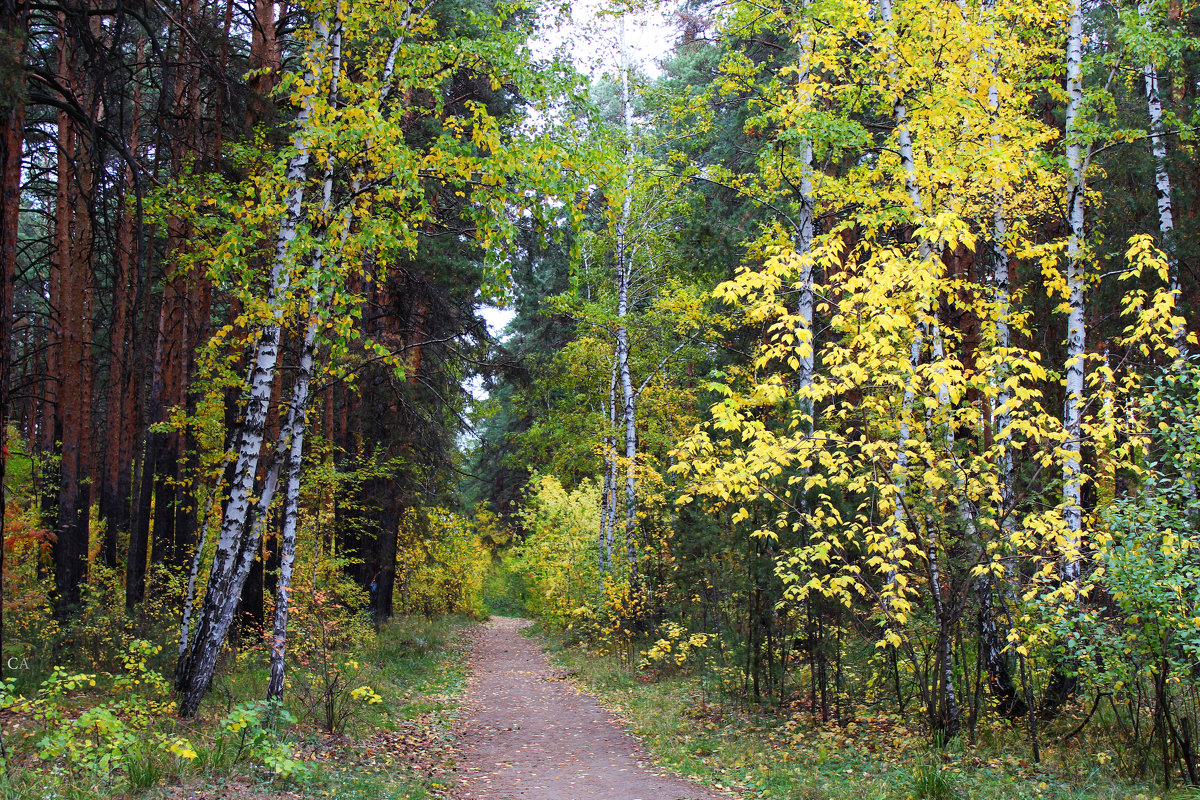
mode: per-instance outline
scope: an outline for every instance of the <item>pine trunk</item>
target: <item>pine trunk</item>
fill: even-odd
[[[61,291],[55,304],[54,330],[60,367],[58,402],[61,425],[60,472],[57,501],[56,539],[54,545],[56,612],[60,619],[70,615],[79,602],[88,569],[91,456],[91,390],[93,374],[90,356],[90,318],[92,239],[90,201],[94,187],[91,148],[85,136],[80,135],[71,116],[61,110],[58,115],[58,159],[55,225],[56,259],[61,278]],[[67,41],[64,22],[59,44],[59,78],[81,96],[83,87],[78,85],[71,43]]]
[[[16,0],[0,0],[0,73],[14,76],[0,92],[0,430],[6,443],[9,411],[9,366],[12,359],[11,349],[14,283],[18,241],[24,118],[24,76],[19,77],[24,58],[27,12],[25,4]],[[3,612],[4,578],[4,556],[3,527],[6,509],[5,491],[0,491],[0,653],[4,652],[4,621]],[[0,487],[4,487],[8,449],[0,446]],[[0,662],[0,677],[5,665]]]

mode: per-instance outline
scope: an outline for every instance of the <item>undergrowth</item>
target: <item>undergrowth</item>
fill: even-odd
[[[961,735],[943,748],[930,747],[927,733],[892,715],[881,715],[866,707],[838,722],[823,723],[799,707],[749,704],[712,686],[711,675],[640,672],[617,658],[587,652],[535,625],[531,633],[545,639],[557,662],[628,724],[663,765],[712,785],[733,788],[748,800],[783,798],[802,800],[1141,800],[1200,797],[1193,789],[1164,793],[1160,787],[1128,779],[1114,771],[1103,729],[1087,730],[1063,743],[1050,731],[1039,764],[1031,763],[1022,731],[999,719],[982,726],[974,744]],[[1074,727],[1077,720],[1064,720],[1064,731]]]
[[[511,555],[494,558],[484,579],[483,590],[483,604],[490,615],[513,617],[526,615],[526,604],[525,600],[527,592],[522,576]]]
[[[177,720],[157,647],[141,641],[126,655],[123,669],[97,673],[55,668],[39,686],[6,684],[0,723],[7,757],[0,758],[0,800],[42,800],[46,798],[178,798],[209,790],[231,800],[289,792],[298,797],[335,797],[350,800],[419,800],[437,789],[448,746],[447,730],[466,676],[466,648],[460,632],[471,621],[461,617],[405,617],[392,620],[375,635],[363,637],[354,648],[329,654],[329,662],[337,672],[337,730],[329,732],[324,707],[297,685],[312,678],[313,668],[295,664],[283,707],[262,703],[268,675],[250,648],[246,657],[229,659],[197,721]]]

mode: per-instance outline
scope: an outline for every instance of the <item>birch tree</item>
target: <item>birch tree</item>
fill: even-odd
[[[1154,165],[1154,183],[1160,242],[1161,247],[1167,257],[1170,289],[1178,302],[1181,298],[1178,258],[1176,254],[1173,207],[1167,153],[1167,132],[1165,128],[1163,107],[1159,89],[1159,68],[1153,52],[1146,54],[1143,71],[1149,129],[1150,147]],[[1174,327],[1174,344],[1181,357],[1187,357],[1186,327],[1181,316],[1179,321]],[[1141,2],[1138,8],[1138,15],[1153,40],[1155,16],[1149,3]]]
[[[448,76],[463,72],[499,88],[509,82],[531,102],[546,106],[565,83],[558,72],[535,67],[524,43],[526,28],[508,22],[509,8],[473,19],[473,30],[441,32],[427,5],[416,1],[381,8],[347,1],[308,9],[313,25],[306,39],[305,74],[284,76],[298,111],[290,157],[278,175],[267,169],[244,185],[226,186],[212,214],[198,218],[197,225],[219,243],[208,252],[212,279],[242,288],[245,315],[237,322],[252,331],[252,364],[234,445],[233,460],[204,595],[193,629],[189,625],[178,674],[182,716],[193,716],[209,684],[260,539],[261,526],[280,478],[284,486],[284,549],[293,552],[299,519],[299,491],[311,384],[317,371],[350,369],[349,344],[358,334],[354,322],[364,307],[352,276],[397,254],[412,251],[423,231],[437,220],[437,196],[429,187],[451,187],[462,200],[482,251],[499,253],[524,209],[538,217],[547,191],[570,197],[576,179],[556,166],[565,160],[560,142],[534,130],[522,139],[507,134],[508,121],[492,115],[481,102],[451,109],[442,86]],[[281,336],[294,325],[303,331],[297,375],[266,481],[256,486],[268,415],[272,413],[271,388],[278,370]],[[274,208],[280,210],[271,271],[265,283],[249,272],[244,256]],[[282,576],[276,617],[272,695],[281,691],[290,580]],[[403,372],[408,359],[375,343],[368,357]],[[433,124],[436,134],[413,144],[405,134],[422,117]],[[503,261],[494,257],[490,265],[492,282],[504,282]],[[354,60],[355,81],[341,81],[347,51]],[[231,340],[229,327],[215,338],[214,353]],[[326,164],[319,178],[309,177],[313,158]],[[347,172],[358,176],[346,186],[336,176]]]
[[[1022,392],[1031,405],[1015,419],[1025,447],[1048,448],[1058,424],[1036,408],[1046,374],[1035,354],[1009,349],[1001,356],[992,339],[970,356],[963,352],[965,334],[950,323],[944,308],[981,320],[993,317],[992,291],[949,268],[947,254],[977,252],[977,233],[994,224],[996,192],[1020,183],[1029,192],[1009,211],[1026,225],[1041,214],[1032,198],[1054,185],[1041,165],[1041,149],[1055,135],[1022,107],[1048,59],[1047,38],[991,43],[1014,55],[993,108],[967,101],[998,81],[983,54],[991,27],[968,21],[962,8],[923,2],[896,4],[882,0],[875,19],[814,2],[810,30],[825,69],[813,87],[819,102],[834,111],[801,115],[793,98],[773,101],[772,124],[799,127],[788,142],[819,141],[829,162],[856,165],[816,175],[816,210],[830,225],[814,237],[810,259],[830,276],[819,292],[830,303],[830,339],[818,348],[811,392],[819,410],[812,437],[803,437],[804,422],[793,417],[789,428],[770,425],[767,410],[778,404],[788,374],[808,380],[791,344],[797,315],[780,307],[781,292],[801,262],[777,236],[761,249],[767,260],[718,288],[717,297],[774,334],[753,358],[761,374],[720,389],[725,398],[712,407],[712,418],[680,450],[681,469],[691,475],[690,491],[735,509],[734,522],[750,520],[750,505],[768,497],[781,510],[777,522],[751,530],[751,536],[781,541],[810,519],[812,535],[781,551],[777,567],[794,604],[820,596],[846,606],[867,601],[884,623],[881,646],[894,647],[917,674],[916,687],[931,725],[952,735],[960,725],[952,633],[978,574],[1000,570],[989,547],[999,515],[977,516],[982,500],[998,490],[995,443],[981,437],[958,440],[956,430],[979,431],[980,399],[1001,383],[995,369],[1010,369],[1004,382]],[[855,125],[863,107],[890,115],[893,124],[874,156],[868,149],[875,135]],[[887,42],[856,63],[849,61],[864,41]],[[806,512],[794,487],[804,487],[816,500]],[[848,517],[838,496],[862,504]],[[932,634],[913,621],[932,617]],[[980,163],[996,164],[995,171],[965,168]],[[948,555],[965,550],[973,555],[964,561]],[[864,105],[862,86],[875,89]]]
[[[1083,45],[1083,16],[1081,0],[1069,0],[1066,48],[1066,95],[1065,138],[1067,175],[1065,205],[1069,233],[1067,245],[1066,284],[1068,313],[1063,424],[1066,438],[1063,447],[1062,474],[1063,478],[1062,503],[1066,534],[1062,575],[1067,584],[1078,582],[1080,575],[1082,524],[1082,483],[1081,448],[1083,431],[1082,418],[1086,345],[1085,313],[1086,267],[1085,217],[1087,149],[1082,128],[1084,113],[1082,75]]]
[[[322,98],[316,92],[336,81],[341,69],[342,22],[337,19],[342,6],[333,8],[333,23],[319,17],[315,20],[313,41],[306,55],[305,84],[315,88],[302,98],[293,141],[294,152],[287,165],[286,209],[278,229],[267,297],[270,318],[258,334],[247,384],[248,390],[235,443],[236,457],[199,620],[177,674],[177,686],[181,693],[180,716],[194,716],[211,683],[217,661],[257,545],[248,528],[252,494],[262,448],[282,332],[284,302],[292,283],[292,265],[296,256],[292,249],[304,216],[304,199],[314,128],[315,107]]]
[[[624,176],[624,190],[621,197],[621,213],[614,230],[615,242],[617,310],[616,349],[617,374],[621,389],[625,469],[625,534],[626,566],[632,587],[638,585],[637,551],[636,547],[637,515],[636,474],[637,442],[636,404],[630,370],[630,346],[627,319],[630,313],[630,292],[633,269],[629,240],[633,198],[634,176],[633,109],[629,86],[630,62],[625,29],[625,15],[621,16],[619,26],[621,107],[625,153]]]

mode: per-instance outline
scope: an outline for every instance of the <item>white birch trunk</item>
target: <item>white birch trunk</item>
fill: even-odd
[[[201,535],[192,559],[183,608],[177,666],[183,661],[188,649],[191,618],[195,599],[196,586],[204,551],[206,547],[211,527],[210,520],[213,504],[222,487],[222,481],[219,477],[207,499],[204,512],[200,519],[201,523]]]
[[[281,700],[284,687],[287,626],[290,604],[290,591],[294,567],[298,521],[300,484],[311,384],[315,361],[316,341],[323,309],[319,279],[311,290],[309,301],[309,318],[301,351],[297,374],[292,389],[286,428],[288,442],[285,463],[286,485],[280,558],[280,573],[277,580],[273,627],[273,639],[270,660],[270,675],[266,700]],[[327,219],[333,208],[333,164],[331,156],[326,165],[322,190],[321,217]],[[313,273],[318,276],[323,265],[324,253],[319,247],[313,259]],[[347,210],[341,235],[343,246],[349,233],[352,204]],[[335,72],[331,88],[331,97],[337,97],[339,71]],[[360,182],[356,179],[354,183],[355,190]]]
[[[282,326],[277,318],[268,323],[259,334],[248,382],[248,394],[237,439],[236,459],[200,618],[184,664],[179,669],[181,700],[178,713],[185,718],[194,716],[209,686],[249,568],[246,558],[250,538],[247,523],[269,409],[272,385],[278,361]],[[293,144],[296,152],[289,161],[287,176],[289,187],[285,215],[281,221],[271,273],[268,307],[274,311],[285,304],[291,280],[290,252],[304,214],[303,201],[309,163],[309,123],[314,105],[308,99],[299,111]],[[320,61],[340,72],[341,23],[336,21],[332,28],[320,19],[315,23]]]
[[[1170,288],[1175,298],[1176,310],[1180,309],[1181,294],[1178,262],[1174,240],[1173,212],[1170,177],[1168,172],[1166,140],[1161,99],[1159,90],[1157,67],[1154,61],[1148,60],[1144,67],[1144,74],[1150,130],[1151,149],[1155,168],[1155,180],[1156,202],[1159,219],[1160,237],[1162,248],[1167,256]],[[1186,327],[1182,324],[1176,324],[1173,328],[1173,341],[1181,359],[1187,356]],[[1148,17],[1149,9],[1146,3],[1139,5],[1139,12],[1144,19]],[[1151,24],[1147,18],[1147,28]]]
[[[311,400],[311,382],[314,374],[317,336],[321,322],[328,312],[318,283],[314,283],[309,300],[309,319],[301,352],[296,380],[293,386],[287,423],[288,448],[286,462],[287,483],[281,546],[280,572],[277,583],[269,682],[267,692],[267,700],[281,700],[285,686],[287,627],[290,610],[290,591],[294,569],[304,442],[306,437],[308,412]],[[363,176],[357,173],[352,179],[349,192],[350,202],[344,213],[338,255],[341,260],[353,220],[354,199],[362,188]],[[384,104],[391,92],[391,82],[397,57],[404,38],[402,34],[394,40],[382,74],[379,101]],[[324,175],[321,213],[327,219],[333,208],[334,165],[331,156]],[[334,69],[332,77],[330,95],[337,97],[341,69]],[[314,275],[321,270],[325,255],[319,248],[313,260]],[[402,23],[402,29],[406,29],[410,23],[414,6],[410,5]],[[371,148],[373,140],[368,138],[367,148]]]
[[[938,634],[942,672],[941,677],[945,732],[952,736],[959,731],[959,711],[954,683],[951,610],[945,606],[941,589],[938,547],[935,534],[935,526],[930,525],[926,547],[935,612],[938,620]],[[939,408],[944,412],[946,428],[944,435],[945,454],[952,473],[952,494],[958,497],[957,509],[963,528],[964,541],[970,544],[977,541],[976,521],[973,507],[965,490],[965,481],[959,470],[954,451],[955,436],[953,412],[948,384],[944,379],[939,381],[937,392]],[[935,316],[932,326],[932,355],[938,376],[945,375],[945,357],[944,340],[940,330],[940,324]]]
[[[1065,127],[1067,164],[1068,168],[1066,202],[1070,230],[1067,251],[1067,270],[1068,308],[1066,376],[1064,411],[1064,446],[1062,503],[1066,534],[1066,549],[1062,571],[1065,581],[1077,582],[1081,569],[1082,495],[1081,442],[1082,432],[1082,402],[1084,387],[1085,325],[1085,270],[1083,261],[1085,184],[1084,177],[1086,155],[1080,132],[1082,109],[1082,15],[1081,0],[1071,0],[1066,56],[1067,102]]]
[[[994,392],[991,411],[993,441],[999,452],[997,466],[999,505],[996,510],[1002,539],[1007,552],[1013,523],[1014,487],[1013,458],[1011,446],[1011,397],[1007,384],[1007,350],[1011,347],[1009,254],[1007,248],[1007,220],[1005,212],[1005,190],[998,189],[993,201],[993,227],[990,247],[991,263],[990,283],[995,316],[997,363],[991,381]],[[986,572],[979,577],[977,588],[980,607],[980,646],[991,693],[1007,716],[1019,712],[1019,703],[1004,653],[1006,635],[1002,634],[999,620],[1002,612],[1002,604],[1016,599],[1011,582],[1016,566],[1006,554],[1002,562],[1005,573],[1001,580],[1002,591],[998,598],[992,573]],[[999,59],[990,40],[987,50],[991,74],[988,95],[989,113],[994,122],[1000,111],[999,84]],[[994,12],[994,0],[985,0],[984,12]],[[993,134],[993,146],[1000,146],[1000,136]],[[980,561],[991,558],[986,552],[981,552]]]
[[[318,317],[315,302],[311,319],[307,327],[295,383],[292,389],[288,423],[290,434],[286,461],[286,487],[281,545],[280,573],[277,581],[269,680],[267,700],[281,700],[284,687],[287,626],[290,603],[290,592],[295,558],[302,460],[310,396],[310,386],[314,368]]]
[[[601,578],[611,570],[613,563],[613,532],[616,514],[615,494],[617,486],[616,451],[616,442],[611,432],[616,428],[616,407],[617,361],[614,353],[610,377],[606,418],[609,432],[604,439],[604,480],[602,497],[600,542]]]
[[[929,573],[931,594],[938,622],[939,652],[942,662],[940,702],[943,706],[946,731],[952,735],[957,732],[959,715],[953,678],[951,641],[948,614],[942,599],[938,550],[934,529],[931,525],[924,544]],[[911,433],[909,420],[915,395],[913,384],[915,376],[907,380],[902,402],[902,414],[896,462],[895,492],[897,501],[893,519],[897,538],[901,538],[906,525],[907,461],[906,443]],[[897,142],[907,195],[918,218],[924,213],[923,204],[918,181],[911,134],[908,127],[906,102],[903,95],[898,93],[893,105]],[[931,338],[931,355],[936,365],[944,360],[941,337],[936,320],[931,325],[922,318],[931,312],[932,298],[917,297],[913,307],[918,318],[910,348],[910,368],[914,372],[919,362],[923,339]],[[892,0],[878,0],[880,18],[884,25],[891,26],[893,21]],[[933,243],[923,237],[918,242],[919,257],[923,264],[933,256]],[[946,446],[952,457],[953,433],[951,415],[947,414]],[[940,385],[938,391],[939,405],[948,409],[949,401],[948,387]],[[894,81],[894,56],[888,56],[889,78]],[[932,718],[937,710],[930,708]]]
[[[798,349],[798,380],[803,399],[801,404],[806,434],[811,435],[813,430],[813,403],[808,393],[812,386],[815,367],[814,303],[813,268],[809,255],[814,237],[814,207],[812,173],[813,149],[811,139],[805,139],[801,145],[800,203],[795,242],[797,255],[801,258],[801,270],[799,278],[797,309],[799,327],[796,333]],[[805,107],[811,104],[811,92],[806,88],[809,81],[812,43],[811,35],[806,28],[801,35],[798,80],[804,94],[799,100]]]
[[[621,92],[627,159],[622,213],[616,228],[616,247],[618,298],[617,356],[619,379],[622,391],[624,430],[624,450],[626,462],[625,497],[626,560],[632,585],[637,586],[638,580],[636,537],[637,515],[636,488],[636,402],[630,372],[627,318],[629,313],[629,294],[632,266],[628,245],[628,231],[632,215],[632,199],[634,183],[633,166],[633,151],[632,106],[629,88],[630,63],[625,31],[625,21],[622,15],[620,26],[620,46],[622,59]]]
[[[894,487],[895,505],[893,517],[893,547],[898,549],[903,547],[907,522],[907,444],[911,436],[910,420],[912,404],[915,398],[914,376],[906,376],[902,403],[893,481]],[[907,126],[907,110],[903,96],[898,94],[893,105],[893,111],[899,152],[906,190],[915,212],[919,215],[923,210],[917,179],[911,136]],[[911,341],[908,368],[914,372],[919,362],[922,349],[921,322],[918,322]],[[878,0],[879,16],[884,25],[891,26],[893,18],[891,0]],[[929,256],[928,242],[923,241],[919,244],[922,261]],[[889,77],[894,79],[894,56],[888,56]],[[888,573],[889,591],[895,577],[894,569]],[[895,557],[894,553],[889,555],[889,559]]]

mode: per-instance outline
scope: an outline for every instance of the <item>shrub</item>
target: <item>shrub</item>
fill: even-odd
[[[525,541],[514,551],[515,562],[529,589],[528,609],[531,613],[561,628],[596,614],[601,586],[598,563],[599,489],[593,482],[584,480],[575,490],[567,491],[558,479],[551,476],[536,476],[530,481],[527,499],[520,514],[522,523],[528,532]]]
[[[686,628],[675,622],[667,621],[660,626],[657,639],[651,647],[643,652],[639,668],[663,675],[687,670],[699,660],[715,635],[707,633],[689,633]]]

